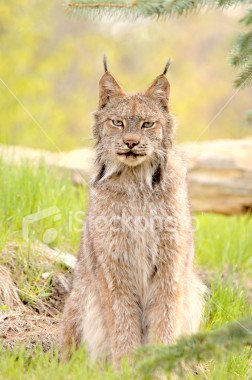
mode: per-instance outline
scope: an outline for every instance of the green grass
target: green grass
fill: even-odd
[[[58,353],[56,349],[52,349],[45,354],[39,346],[33,351],[29,351],[24,348],[16,348],[12,351],[5,351],[0,348],[0,379],[28,379],[60,379],[106,379],[110,380],[119,379],[125,380],[136,379],[144,379],[149,380],[153,378],[152,374],[159,366],[177,368],[180,379],[183,372],[187,374],[182,378],[195,379],[248,379],[251,374],[248,370],[250,358],[250,353],[249,349],[245,349],[239,355],[231,353],[224,356],[222,355],[226,352],[227,336],[233,335],[231,339],[229,336],[229,345],[234,352],[239,350],[242,345],[237,342],[237,336],[234,332],[236,325],[232,324],[233,334],[223,329],[218,330],[218,332],[204,337],[200,334],[191,338],[183,339],[179,341],[175,349],[169,348],[163,346],[147,347],[137,351],[135,356],[136,361],[134,366],[129,365],[127,361],[123,361],[120,371],[115,371],[110,364],[102,364],[91,362],[83,349],[76,351],[70,361],[66,363],[58,360]],[[209,344],[211,353],[210,357],[217,357],[216,363],[208,361],[202,368],[192,363],[189,368],[190,359],[194,351],[196,357],[209,357]],[[179,362],[178,356],[178,352],[187,360],[188,366],[188,370],[184,372],[185,367],[184,362]],[[158,355],[159,359],[155,363],[155,352],[166,352],[166,355]],[[247,335],[243,334],[243,341],[251,342],[251,337]],[[216,347],[210,343],[214,340],[218,340],[219,345]],[[191,368],[198,371],[197,376]],[[166,362],[167,355],[171,361]],[[251,320],[249,324],[251,327]]]
[[[61,175],[56,171],[47,167],[42,162],[36,170],[28,163],[24,163],[19,167],[6,163],[0,158],[0,202],[1,206],[0,213],[0,252],[5,250],[9,253],[0,255],[0,263],[8,266],[20,290],[20,298],[26,303],[36,306],[50,295],[51,278],[43,279],[41,274],[57,269],[57,265],[41,260],[40,253],[32,244],[37,240],[42,241],[52,229],[56,233],[49,246],[55,246],[67,252],[76,253],[78,248],[84,213],[86,206],[86,194],[85,187],[73,187],[70,177]],[[53,206],[56,211],[52,215],[33,222],[28,226],[28,243],[23,240],[23,221],[28,215],[37,213],[42,210],[51,209]]]
[[[251,214],[240,216],[231,216],[227,217],[222,215],[211,215],[207,214],[199,215],[197,214],[195,217],[197,261],[199,265],[205,268],[219,272],[223,271],[234,272],[240,271],[244,273],[251,273],[252,263],[252,219]]]
[[[120,373],[116,372],[108,365],[104,366],[91,362],[83,350],[79,350],[75,352],[70,362],[66,363],[58,362],[58,356],[56,351],[51,351],[44,354],[40,348],[37,348],[33,354],[24,349],[2,352],[2,358],[0,350],[0,379],[3,380],[28,380],[35,380],[69,380],[76,379],[85,380],[83,379],[101,380],[105,379],[114,380],[118,379],[131,380],[134,378],[134,369],[126,363],[124,363]]]
[[[80,238],[83,212],[86,208],[87,199],[85,187],[74,187],[67,176],[63,177],[56,171],[47,168],[43,163],[36,169],[25,163],[18,167],[0,161],[0,202],[1,206],[0,223],[0,252],[10,244],[14,244],[12,255],[0,254],[0,264],[8,265],[20,290],[22,300],[32,306],[38,302],[47,298],[50,293],[50,281],[41,278],[42,273],[56,269],[57,265],[47,262],[42,262],[37,250],[31,249],[33,241],[43,239],[53,227],[58,235],[50,244],[72,253],[77,251]],[[209,274],[207,279],[210,283],[210,292],[207,302],[202,330],[207,331],[220,327],[225,323],[252,315],[252,309],[247,289],[249,280],[251,284],[252,252],[252,219],[248,215],[237,217],[228,217],[217,215],[198,215],[196,217],[197,224],[196,237],[196,261],[198,266]],[[39,347],[32,352],[25,349],[0,350],[0,379],[127,379],[138,378],[134,368],[125,363],[119,374],[109,367],[90,362],[83,351],[79,350],[68,364],[58,363],[57,352],[52,350],[44,355]],[[223,359],[207,363],[207,371],[197,376],[188,372],[187,378],[228,379],[251,379],[250,362],[248,349],[239,352],[230,354]],[[22,232],[22,220],[28,215],[54,206],[58,207],[59,218],[55,220],[55,214],[31,224],[29,228],[29,242],[24,242]]]
[[[46,167],[43,163],[35,170],[28,163],[24,163],[20,168],[5,163],[0,158],[0,202],[1,206],[0,223],[1,236],[0,239],[0,248],[3,248],[7,241],[22,239],[22,221],[27,215],[36,213],[49,208],[55,207],[59,210],[50,216],[42,219],[30,224],[29,229],[29,240],[38,239],[42,241],[45,233],[48,229],[54,228],[57,232],[56,238],[51,244],[71,252],[75,252],[78,246],[83,217],[82,214],[86,207],[86,194],[85,187],[73,187],[70,178],[66,176],[63,178],[55,170]]]

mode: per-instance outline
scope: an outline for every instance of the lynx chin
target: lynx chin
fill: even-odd
[[[172,344],[180,335],[193,333],[197,331],[201,320],[205,288],[193,270],[194,246],[194,237],[187,190],[185,164],[173,145],[174,133],[174,125],[173,118],[169,111],[169,98],[170,86],[166,76],[167,64],[163,73],[159,75],[144,93],[126,94],[107,68],[108,64],[104,61],[105,72],[99,83],[99,108],[94,114],[93,135],[97,139],[96,150],[96,157],[93,169],[89,205],[84,227],[79,255],[74,274],[72,289],[64,309],[60,344],[63,357],[69,357],[72,345],[76,347],[84,343],[92,359],[108,359],[118,364],[122,356],[129,355],[133,348],[139,345],[157,343]]]

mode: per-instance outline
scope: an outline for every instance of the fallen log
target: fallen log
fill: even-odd
[[[79,184],[84,181],[84,177],[88,176],[91,170],[93,153],[92,149],[88,148],[83,148],[70,151],[54,152],[49,151],[30,148],[22,146],[17,146],[1,145],[0,143],[0,156],[7,162],[11,162],[17,165],[19,165],[25,162],[28,162],[35,166],[39,165],[42,162],[51,167],[54,168],[60,169],[60,171],[70,173],[71,176],[74,183]]]
[[[252,210],[252,138],[248,138],[237,140],[220,140],[207,142],[183,144],[180,147],[187,157],[188,167],[188,176],[190,197],[193,210],[203,212],[210,212],[228,214],[241,214]]]
[[[252,210],[252,137],[234,140],[218,140],[184,144],[178,146],[179,150],[182,151],[188,166],[188,178],[190,197],[193,210],[199,212],[210,212],[226,214],[241,214]],[[81,184],[86,180],[91,170],[91,163],[94,155],[92,149],[87,148],[79,149],[68,152],[55,153],[27,148],[0,145],[0,154],[5,160],[19,163],[25,160],[28,160],[37,165],[43,159],[47,165],[58,168],[71,174],[72,179],[75,184]]]

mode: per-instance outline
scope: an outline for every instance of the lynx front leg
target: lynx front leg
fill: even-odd
[[[139,305],[137,301],[136,292],[130,278],[129,270],[125,264],[117,262],[116,264],[112,259],[110,262],[105,264],[100,270],[99,274],[104,310],[110,338],[112,360],[117,366],[120,362],[122,356],[129,354],[132,349],[133,348],[141,344],[141,335],[140,312]]]
[[[172,344],[180,334],[181,328],[183,297],[183,288],[178,278],[178,272],[176,275],[171,269],[171,265],[167,266],[163,264],[158,269],[153,282],[153,293],[149,311],[149,327],[148,342],[152,344],[157,343]]]
[[[60,350],[61,358],[65,359],[69,359],[71,355],[73,348],[78,346],[81,342],[82,336],[82,317],[80,311],[80,307],[78,294],[74,290],[68,298],[64,309],[63,318],[61,325],[60,346]]]

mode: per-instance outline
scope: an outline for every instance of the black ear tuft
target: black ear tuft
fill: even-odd
[[[106,54],[104,54],[103,59],[104,71],[107,72],[108,71],[107,58]]]
[[[169,67],[170,67],[171,62],[170,59],[168,59],[165,66],[163,73],[163,75],[166,75],[167,72]]]

